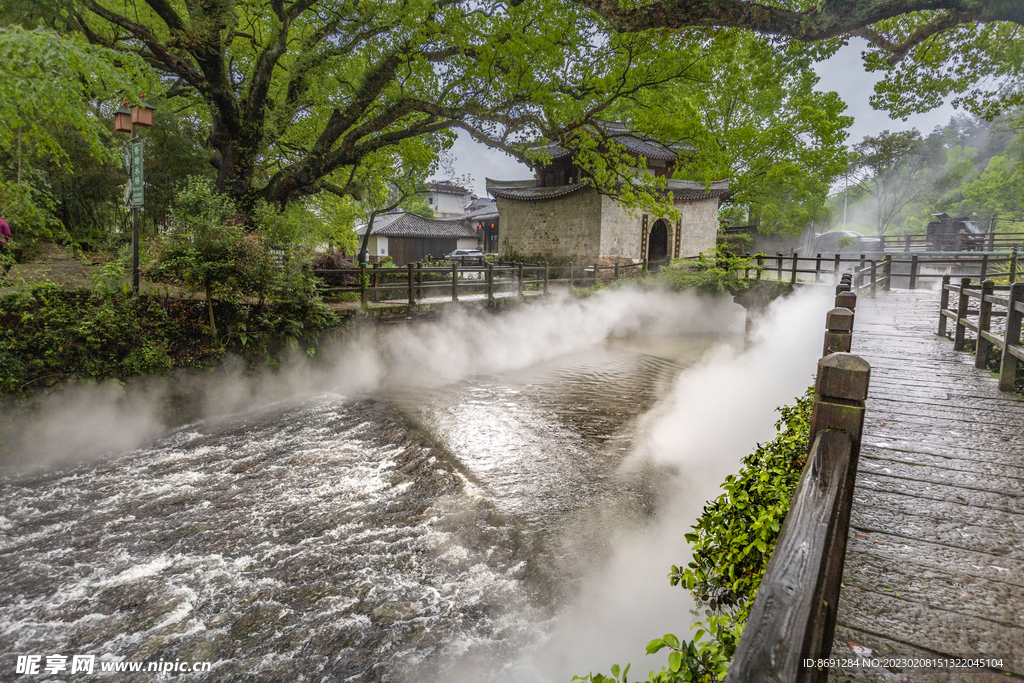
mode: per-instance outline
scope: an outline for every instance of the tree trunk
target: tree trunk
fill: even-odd
[[[215,347],[219,346],[217,330],[215,321],[211,289],[208,285],[206,288],[206,298],[212,339]]]

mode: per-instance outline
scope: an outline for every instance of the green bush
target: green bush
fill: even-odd
[[[695,289],[700,292],[713,294],[727,292],[737,294],[747,290],[754,285],[755,280],[745,276],[757,272],[758,266],[746,258],[733,255],[726,247],[718,246],[713,250],[699,255],[696,260],[676,259],[669,265],[660,269],[657,273],[645,275],[644,280],[645,285],[662,286],[677,291]]]
[[[759,446],[754,453],[746,457],[738,474],[728,476],[722,486],[724,493],[709,503],[686,538],[693,548],[693,560],[685,567],[673,566],[668,576],[672,586],[683,585],[692,592],[699,607],[705,608],[704,621],[696,624],[693,640],[681,640],[671,633],[651,641],[647,647],[648,655],[669,648],[668,664],[658,672],[650,672],[649,680],[655,683],[677,683],[685,681],[717,682],[725,675],[752,605],[806,461],[813,395],[810,388],[794,405],[779,408],[781,419],[776,423],[777,435],[773,441]],[[611,668],[612,677],[596,674],[574,679],[594,683],[620,682],[620,668],[616,665]],[[621,673],[622,683],[626,681],[628,666]]]
[[[173,367],[167,346],[168,318],[157,300],[97,294],[87,290],[65,290],[54,284],[44,284],[27,291],[16,291],[0,297],[0,325],[4,329],[0,338],[0,393],[20,393],[31,385],[48,379],[59,380],[75,377],[98,379],[164,372]]]

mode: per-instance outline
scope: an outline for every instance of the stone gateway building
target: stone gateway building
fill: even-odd
[[[546,150],[552,160],[550,164],[536,169],[537,179],[524,181],[503,181],[487,179],[487,191],[496,199],[502,232],[501,249],[525,255],[551,255],[605,263],[633,263],[641,261],[693,256],[714,247],[719,224],[718,205],[728,193],[728,180],[712,182],[710,186],[671,178],[678,151],[628,132],[621,124],[604,122],[605,132],[636,159],[638,172],[667,178],[667,187],[681,216],[677,221],[644,213],[631,214],[615,200],[600,194],[587,183],[579,181],[578,171],[573,167],[569,150],[553,145]]]

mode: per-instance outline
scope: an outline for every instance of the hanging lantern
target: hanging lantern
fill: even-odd
[[[114,115],[114,130],[117,132],[132,132],[132,113],[129,109],[123,108],[116,111]]]
[[[133,124],[145,127],[151,127],[153,124],[153,113],[156,108],[143,101],[140,105],[133,106],[131,110],[131,121]]]

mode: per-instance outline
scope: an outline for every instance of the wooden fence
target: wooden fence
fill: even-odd
[[[669,263],[670,259],[622,265],[600,265],[596,263],[585,266],[572,263],[558,266],[512,262],[487,263],[480,265],[464,265],[456,262],[449,266],[431,266],[412,262],[405,267],[381,267],[379,263],[367,267],[340,269],[317,269],[312,273],[326,283],[317,290],[323,294],[359,293],[361,303],[388,301],[408,301],[410,306],[425,299],[443,297],[458,302],[460,296],[484,294],[487,300],[493,301],[496,296],[512,294],[524,297],[528,292],[547,293],[552,285],[589,287],[601,282],[636,276],[644,270],[658,268]]]
[[[1024,360],[1024,348],[1021,344],[1021,325],[1024,314],[1024,282],[1004,286],[996,285],[989,279],[972,285],[971,278],[961,278],[959,286],[951,284],[949,275],[943,276],[938,329],[939,336],[947,336],[947,321],[952,320],[954,325],[953,338],[955,351],[963,351],[966,345],[966,331],[971,330],[975,335],[975,366],[983,370],[988,364],[990,350],[996,348],[1000,350],[999,377],[999,389],[1005,392],[1014,390],[1017,370],[1020,362]],[[1005,319],[1001,337],[993,327],[993,320]],[[950,294],[955,294],[956,309],[950,308]]]
[[[939,254],[910,254],[906,256],[887,254],[881,259],[869,259],[866,254],[854,257],[837,254],[827,259],[820,254],[813,257],[801,257],[798,253],[769,255],[759,254],[746,256],[756,268],[747,269],[747,276],[754,269],[756,279],[773,279],[797,284],[803,282],[821,283],[830,280],[835,285],[844,271],[854,273],[853,289],[858,292],[867,291],[872,298],[879,289],[886,291],[895,288],[916,289],[922,281],[940,279],[949,273],[939,271],[956,270],[958,275],[977,277],[980,281],[990,276],[1005,277],[1011,285],[1018,278],[1018,255],[1016,249],[1009,252],[997,253],[966,252]]]
[[[826,317],[825,356],[819,361],[809,436],[808,458],[726,677],[727,683],[768,682],[827,682],[829,670],[816,664],[831,654],[849,527],[850,515],[871,365],[849,352],[856,305],[851,273],[838,284],[836,306]]]
[[[913,235],[888,235],[880,238],[884,252],[901,251],[905,252],[946,251],[999,251],[1017,248],[1024,248],[1024,232],[989,232],[982,234],[973,234],[961,233],[930,235],[921,234]]]

